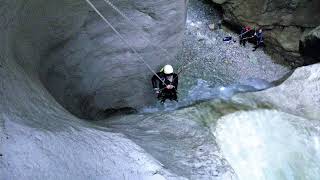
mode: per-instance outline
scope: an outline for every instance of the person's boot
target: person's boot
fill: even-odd
[[[252,51],[256,51],[257,47],[258,48],[257,44],[256,46],[254,46]]]

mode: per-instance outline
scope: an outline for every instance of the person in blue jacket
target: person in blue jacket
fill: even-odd
[[[261,47],[264,47],[265,46],[264,41],[263,33],[262,29],[259,29],[258,32],[255,32],[254,36],[256,40],[256,45],[255,45],[253,50],[254,52],[257,48]]]

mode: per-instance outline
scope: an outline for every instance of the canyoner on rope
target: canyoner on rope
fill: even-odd
[[[173,67],[170,65],[166,65],[157,73],[157,77],[156,75],[154,75],[151,80],[152,81],[152,85],[157,96],[157,97],[161,103],[164,103],[167,99],[171,100],[178,101],[177,93],[178,83],[178,74],[174,73],[173,71]],[[161,79],[161,81],[157,78],[158,75]]]
[[[128,46],[133,53],[137,56],[140,61],[146,65],[146,66],[154,75],[159,80],[164,84],[167,85],[157,74],[138,52],[137,51],[120,33],[106,18],[106,17],[102,15],[102,14],[90,0],[86,0],[86,1],[97,14],[97,15],[101,17],[101,18],[114,32],[119,38],[121,40]],[[123,17],[125,15],[112,4],[109,2],[111,6],[112,5],[119,14],[120,12]],[[108,2],[107,0],[106,2]]]
[[[178,76],[186,66],[187,66],[191,63],[188,62],[183,66],[181,68],[178,72],[178,73],[179,74],[173,73],[173,68],[171,65],[167,65],[163,67],[160,71],[161,72],[156,73],[144,59],[122,35],[115,29],[112,25],[92,3],[90,0],[86,0],[86,1],[92,8],[102,19],[117,35],[137,56],[147,67],[150,71],[154,74],[152,78],[152,84],[158,99],[160,100],[160,102],[164,103],[166,99],[178,101],[177,93],[178,81]],[[116,7],[109,1],[107,0],[103,0],[109,5],[131,24],[133,24],[129,18]],[[169,53],[164,49],[160,47],[160,48],[167,56],[169,60],[170,58]],[[142,36],[144,40],[150,42],[146,37]]]

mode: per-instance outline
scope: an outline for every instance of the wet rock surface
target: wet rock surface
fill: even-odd
[[[104,68],[99,62],[85,61],[81,37],[86,41],[88,37],[98,40],[100,35],[113,43],[114,38],[106,37],[110,32],[105,33],[100,22],[82,1],[13,1],[1,1],[0,14],[0,77],[0,179],[158,179],[231,179],[244,178],[252,169],[239,170],[242,160],[250,165],[268,173],[273,172],[272,167],[287,169],[284,174],[290,178],[292,174],[302,177],[306,175],[317,178],[319,170],[319,127],[317,123],[310,124],[306,119],[314,119],[318,117],[318,66],[302,68],[281,86],[260,93],[267,98],[257,98],[259,93],[254,93],[243,95],[247,100],[218,100],[192,105],[186,108],[169,112],[159,112],[152,114],[121,115],[104,121],[88,122],[76,117],[66,110],[59,102],[64,101],[65,96],[60,100],[49,92],[42,83],[46,81],[57,82],[51,86],[64,89],[65,84],[59,84],[61,79],[70,78],[66,75],[74,67],[82,67],[83,71],[79,71],[71,77],[81,79],[83,72],[95,72],[94,66]],[[225,44],[219,40],[227,34],[223,31],[211,32],[207,25],[219,19],[207,21],[208,16],[201,14],[202,3],[199,7],[191,6],[190,16],[198,17],[206,22],[204,26],[195,18],[188,21],[188,37],[197,41],[185,41],[185,52],[191,51],[189,60],[196,60],[197,65],[192,65],[185,71],[181,82],[182,90],[187,96],[187,90],[197,82],[209,82],[198,88],[194,88],[196,100],[200,95],[210,99],[215,92],[209,86],[227,85],[244,81],[250,77],[257,78],[259,72],[266,72],[258,76],[267,81],[273,81],[287,72],[287,68],[273,63],[262,51],[251,53],[251,46],[240,49],[237,44]],[[142,17],[158,17],[150,12],[162,9],[166,12],[168,0],[155,5],[155,1],[136,1],[138,7],[145,5],[156,8],[151,10],[142,8]],[[264,141],[266,146],[247,145],[246,139],[255,140],[262,136],[262,140],[269,135],[270,129],[277,135],[277,141]],[[72,85],[88,90],[95,82],[89,77]],[[41,81],[39,75],[51,66],[58,79],[52,81],[45,76]],[[83,108],[89,111],[96,97],[92,95],[86,96]],[[233,159],[233,149],[230,144],[240,148],[245,156],[236,156],[244,159]],[[88,31],[89,35],[84,33],[91,23],[97,23],[97,30],[103,34]],[[281,152],[278,161],[254,161],[277,159],[273,154],[263,153],[266,149],[272,152]],[[81,50],[80,65],[68,56],[73,56]],[[293,136],[284,145],[280,144],[288,134]],[[285,123],[288,119],[294,121],[295,128]],[[118,55],[131,57],[126,49]],[[181,31],[173,31],[172,37],[180,36]],[[242,85],[237,91],[246,91],[248,87]],[[249,130],[256,130],[257,134],[246,134]],[[293,153],[286,151],[287,147],[294,148]],[[214,53],[206,58],[205,51]],[[156,26],[158,31],[167,32],[160,27]],[[268,83],[262,83],[262,88],[268,87]],[[131,108],[122,108],[127,112],[131,112]],[[135,70],[146,73],[137,66]],[[237,120],[241,120],[241,126],[237,126]],[[273,162],[280,162],[280,166],[276,166]],[[126,8],[120,1],[119,7]],[[190,29],[191,26],[197,28],[200,23],[199,29]],[[261,158],[256,156],[260,154],[266,155]],[[304,99],[308,91],[312,93]],[[180,0],[173,3],[186,3]],[[293,114],[304,117],[300,118],[289,114]],[[301,88],[301,83],[308,88]],[[145,80],[149,85],[149,77]],[[193,43],[196,48],[190,48]],[[122,81],[124,87],[130,90]],[[249,61],[244,60],[248,55]],[[117,98],[113,95],[110,100]],[[71,95],[71,92],[62,92]],[[109,109],[110,114],[115,112]],[[114,43],[117,47],[122,45]],[[62,62],[60,58],[68,61]],[[88,44],[90,50],[92,44]],[[119,22],[118,26],[124,25]],[[64,6],[60,8],[61,2]]]
[[[148,179],[152,178],[165,179],[175,179],[179,177],[169,172],[156,160],[147,153],[140,147],[122,135],[117,133],[112,133],[107,129],[100,129],[91,124],[77,118],[71,114],[55,101],[53,97],[49,94],[38,79],[29,74],[13,61],[5,61],[0,71],[1,78],[0,109],[1,113],[0,124],[0,151],[3,155],[0,160],[0,179],[101,179],[117,179],[120,177],[124,179]]]
[[[299,65],[308,64],[299,54],[299,41],[303,34],[318,26],[320,22],[319,18],[320,14],[320,2],[316,0],[310,0],[312,1],[304,0],[295,1],[287,0],[283,1],[273,0],[265,0],[259,1],[251,0],[247,1],[241,0],[234,0],[220,1],[212,0],[216,3],[221,4],[224,12],[224,19],[231,24],[240,25],[250,25],[257,28],[261,27],[265,29],[265,42],[267,42],[267,50],[272,54],[276,55],[276,54],[280,55],[288,62],[295,66]]]
[[[218,143],[223,155],[228,161],[238,176],[238,180],[259,179],[266,179],[270,180],[279,179],[304,179],[313,180],[320,178],[319,170],[320,166],[318,162],[320,159],[320,154],[316,152],[319,150],[319,139],[320,135],[319,131],[320,125],[319,120],[313,121],[300,116],[295,116],[291,114],[285,113],[280,110],[271,109],[265,109],[261,107],[246,111],[239,111],[222,117],[218,120],[217,125],[212,126],[212,130],[216,137]]]
[[[75,69],[80,66],[86,71],[90,69],[91,65],[96,64],[96,68],[103,66],[96,61],[92,61],[84,63],[72,61],[66,57],[73,55],[69,48],[79,50],[77,46],[71,48],[68,44],[78,37],[83,37],[79,30],[87,20],[88,16],[95,19],[98,24],[99,20],[93,16],[85,2],[71,0],[43,1],[39,0],[31,1],[0,1],[0,77],[0,155],[0,179],[145,179],[186,179],[176,175],[165,168],[156,160],[140,147],[130,140],[119,133],[113,133],[106,129],[100,129],[89,123],[77,118],[65,109],[56,100],[60,97],[53,97],[43,84],[48,82],[45,76],[40,82],[39,72],[46,71],[46,66],[39,63],[45,61],[55,67],[49,77],[57,77],[56,81],[69,78],[64,73],[68,74],[66,67],[70,62]],[[84,72],[79,70],[72,78],[79,78],[79,84],[71,84],[87,91],[85,87],[90,86],[92,79],[80,80]],[[65,59],[69,61],[60,61],[55,65],[47,55],[54,51],[58,52],[59,60]],[[64,90],[64,84],[53,82],[52,86],[72,96],[72,93]],[[174,16],[175,8],[166,6],[171,13],[165,13],[169,16]],[[137,72],[142,72],[145,76],[145,68],[136,67]],[[177,12],[177,16],[181,15],[181,22],[184,23],[184,15]],[[83,39],[82,44],[78,41],[80,46],[86,44],[88,39]],[[65,49],[69,53],[61,53],[60,49]],[[163,25],[164,29],[158,28],[158,33],[166,29]],[[184,28],[182,24],[176,23],[178,27]],[[171,1],[184,4],[184,1]],[[166,37],[171,33],[164,33]],[[98,78],[97,74],[91,76]],[[110,99],[117,98],[113,95]],[[184,7],[180,8],[184,13]],[[104,30],[100,29],[103,35]],[[111,80],[112,76],[107,76]],[[144,17],[144,13],[140,13]]]
[[[233,97],[234,100],[240,102],[244,98],[246,102],[253,106],[257,106],[263,104],[270,107],[275,107],[285,112],[305,117],[311,119],[319,119],[320,115],[320,111],[319,107],[320,99],[319,89],[320,85],[318,79],[319,81],[319,69],[320,65],[316,64],[311,66],[303,67],[296,69],[294,73],[284,82],[278,86],[264,91],[252,93],[249,94],[249,101],[247,98],[246,100],[247,94],[241,94]]]
[[[126,107],[138,108],[155,101],[151,98],[150,78],[153,74],[147,67],[112,30],[88,5],[83,4],[89,12],[85,15],[81,25],[67,40],[61,42],[56,46],[50,48],[41,61],[41,80],[55,98],[67,109],[80,117],[89,119],[95,116],[97,112],[107,109],[114,109]],[[97,8],[119,32],[138,52],[155,71],[165,64],[170,63],[175,64],[174,57],[180,47],[184,29],[186,3],[184,0],[160,1],[110,1],[132,21],[130,23],[103,0],[92,1]],[[65,17],[65,21],[70,20]]]
[[[319,111],[319,64],[296,69],[294,73],[285,81],[281,85],[263,91],[250,93],[239,94],[235,96],[228,102],[226,106],[236,104],[237,110],[228,111],[219,117],[217,123],[212,123],[212,118],[206,118],[211,124],[211,128],[216,137],[216,141],[221,149],[221,152],[229,163],[233,168],[239,179],[286,179],[291,178],[318,179],[320,176],[319,171],[320,167],[318,162],[320,158],[319,149],[320,130]],[[243,167],[250,167],[250,171],[243,170]]]
[[[234,179],[236,176],[226,160],[221,156],[219,148],[216,143],[215,138],[210,132],[209,128],[203,125],[203,123],[198,120],[201,113],[198,108],[191,107],[173,112],[165,113],[160,112],[155,114],[147,114],[124,116],[116,117],[111,120],[105,120],[97,121],[96,124],[100,127],[106,127],[110,128],[115,132],[121,132],[162,163],[164,167],[169,169],[177,175],[191,179]]]

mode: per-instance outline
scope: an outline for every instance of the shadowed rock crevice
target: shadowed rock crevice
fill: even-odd
[[[320,46],[320,26],[318,26],[318,27],[311,31],[307,34],[301,38],[300,43],[300,53],[310,61],[310,63],[315,63],[320,62],[320,50],[319,52]]]

